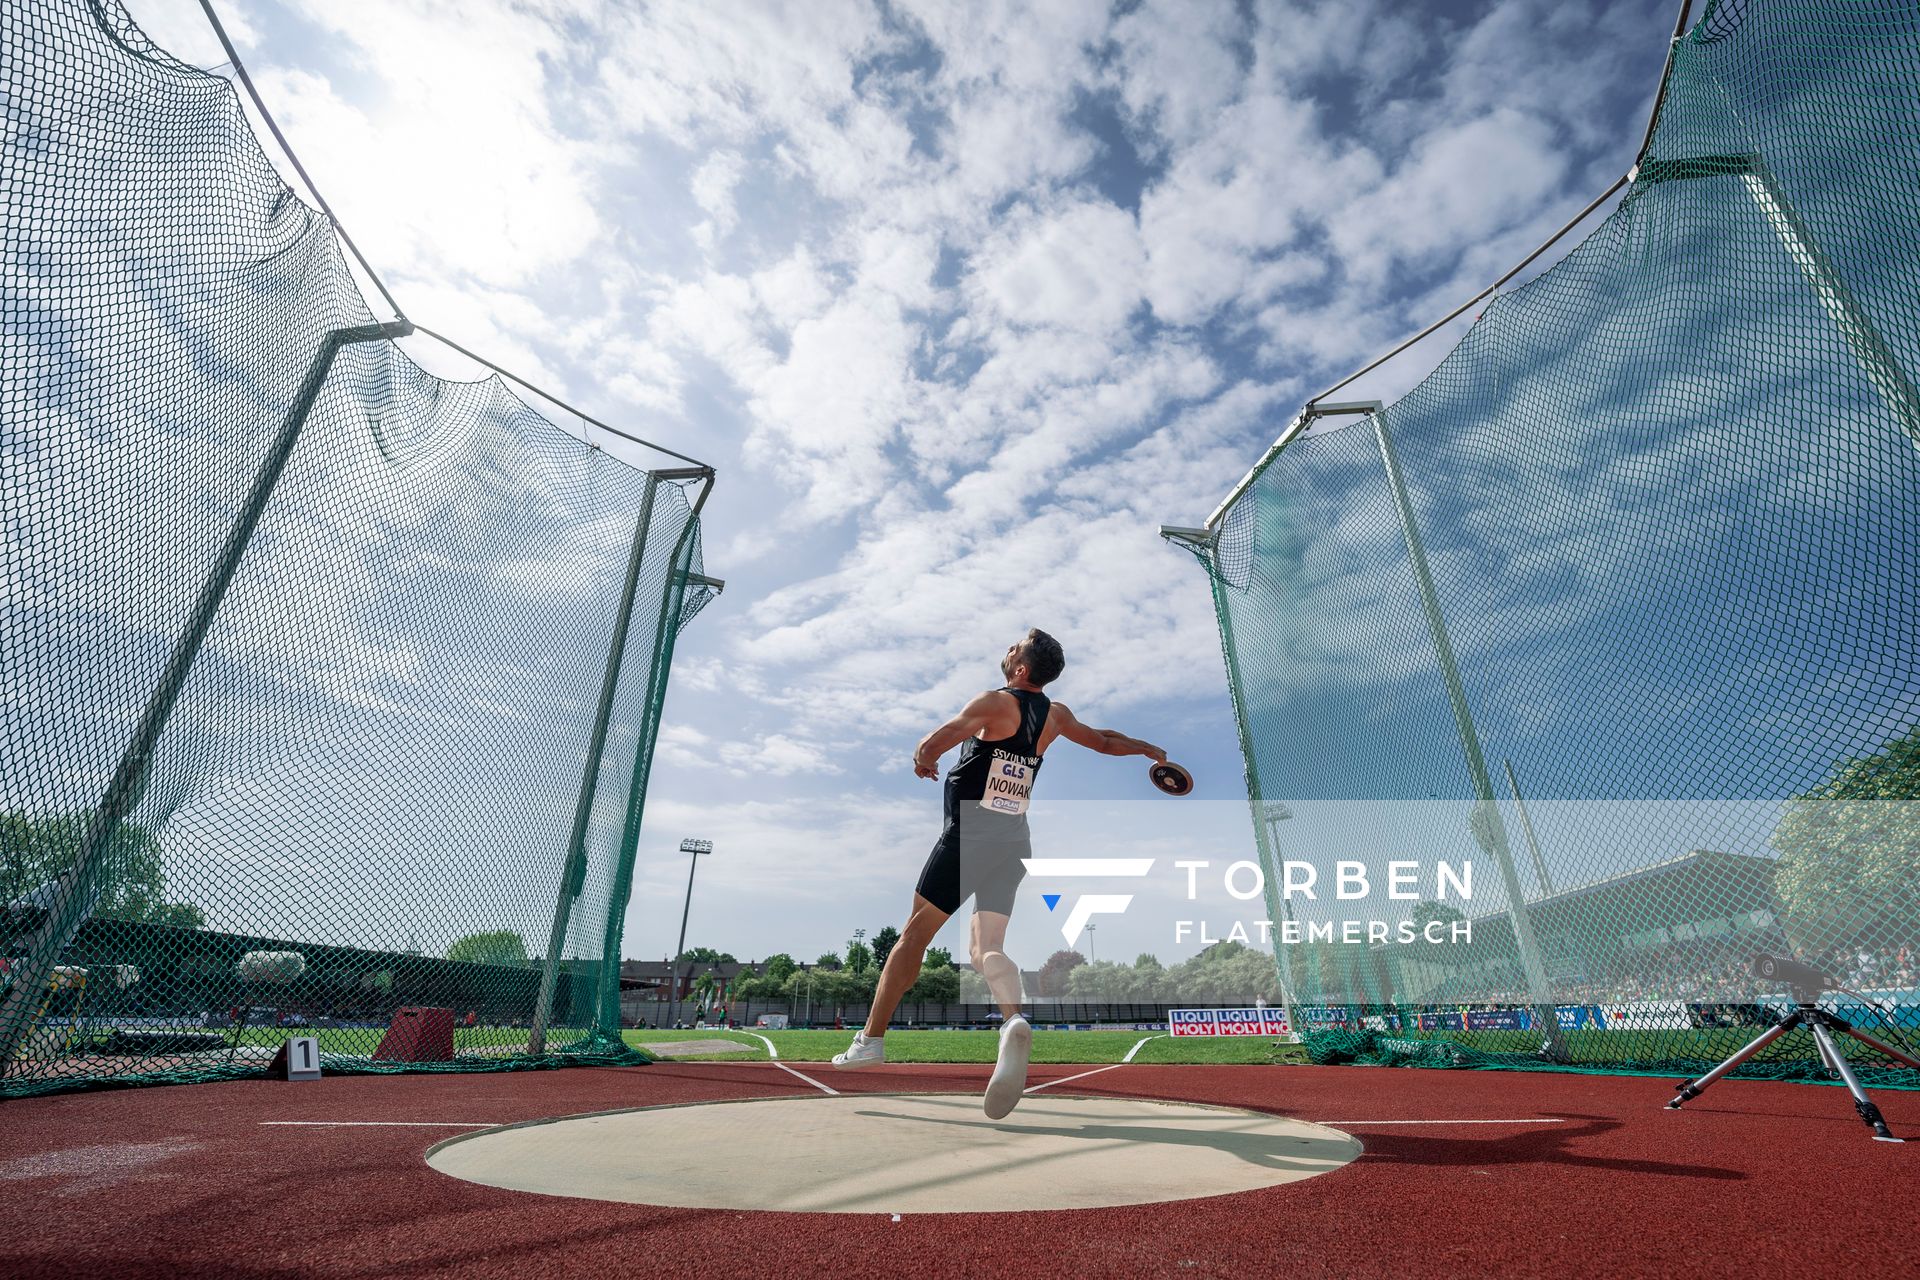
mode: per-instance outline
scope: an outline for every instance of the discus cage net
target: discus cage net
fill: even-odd
[[[1194,550],[1210,575],[1262,858],[1272,881],[1288,861],[1308,863],[1330,884],[1337,859],[1477,865],[1473,899],[1370,899],[1419,928],[1412,944],[1338,932],[1355,904],[1294,895],[1279,906],[1303,931],[1275,954],[1315,1059],[1693,1073],[1741,1046],[1789,1006],[1792,994],[1749,973],[1757,954],[1795,955],[1835,977],[1823,1005],[1890,1040],[1920,1025],[1920,363],[1920,6],[1905,0],[1750,0],[1682,16],[1648,142],[1615,209],[1549,270],[1494,298],[1435,369],[1394,403],[1312,401],[1203,529],[1165,531]],[[1742,1074],[1824,1079],[1813,1040],[1801,1031],[1779,1041]],[[1869,1081],[1913,1087],[1915,1074],[1864,1054]]]
[[[0,84],[0,486],[5,512],[0,788],[0,1097],[74,1087],[258,1075],[288,1035],[316,1036],[324,1070],[501,1069],[632,1057],[619,1040],[618,957],[647,780],[676,637],[719,586],[702,574],[698,512],[713,479],[705,465],[642,470],[556,426],[495,376],[465,384],[428,374],[394,344],[412,325],[375,320],[350,273],[335,224],[286,185],[253,133],[234,85],[158,50],[113,0],[3,0]],[[382,1043],[399,1009],[423,1008],[421,1044]]]

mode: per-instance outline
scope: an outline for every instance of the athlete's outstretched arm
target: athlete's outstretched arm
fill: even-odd
[[[1005,695],[990,691],[977,694],[959,714],[924,737],[913,754],[915,776],[932,779],[938,778],[938,761],[941,756],[977,733],[987,724],[991,714],[996,708],[996,699]]]
[[[1088,727],[1077,720],[1066,706],[1055,702],[1052,712],[1064,717],[1060,733],[1074,743],[1103,754],[1118,756],[1143,755],[1159,762],[1165,762],[1166,754],[1160,747],[1112,730],[1101,730]]]

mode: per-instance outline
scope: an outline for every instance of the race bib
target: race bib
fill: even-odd
[[[992,812],[1013,816],[1025,815],[1029,805],[1031,788],[1038,760],[994,748],[984,792],[980,802],[981,807]]]

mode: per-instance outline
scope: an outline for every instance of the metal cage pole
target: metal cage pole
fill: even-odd
[[[1266,878],[1266,904],[1273,927],[1278,930],[1282,928],[1280,916],[1283,912],[1287,923],[1294,921],[1291,900],[1282,898],[1284,861],[1280,858],[1280,832],[1279,823],[1292,818],[1291,810],[1282,802],[1272,801],[1260,804],[1261,820],[1265,826],[1268,839],[1260,850]],[[1276,963],[1280,970],[1281,991],[1290,1035],[1297,1042],[1303,1040],[1303,1030],[1296,1018],[1296,1002],[1291,979],[1291,951],[1287,951],[1288,963],[1281,965],[1281,944],[1277,939],[1274,947]]]
[[[1556,891],[1543,856],[1524,798],[1519,788],[1516,774],[1510,759],[1505,759],[1503,764],[1533,861],[1536,874],[1543,896],[1552,896]]]
[[[68,871],[56,882],[46,917],[26,945],[25,963],[14,971],[12,983],[0,1008],[0,1075],[9,1070],[33,1022],[40,993],[58,959],[89,914],[98,895],[97,882],[114,836],[143,795],[157,744],[259,522],[324,386],[338,352],[346,346],[407,336],[414,326],[400,321],[335,329],[324,337],[253,480],[246,502],[216,557],[214,565],[129,742],[91,818]]]
[[[1250,727],[1244,708],[1243,688],[1228,601],[1224,593],[1224,583],[1211,563],[1204,563],[1211,583],[1229,677],[1230,697],[1241,751],[1258,856],[1264,879],[1264,895],[1271,928],[1279,929],[1277,863],[1266,827],[1266,814]],[[1294,1020],[1292,985],[1278,937],[1272,941],[1273,960],[1291,1035],[1300,1035],[1300,1029]],[[1182,539],[1203,559],[1212,546],[1211,539],[1203,543],[1189,537]],[[1163,528],[1163,536],[1180,537]]]
[[[693,539],[705,497],[704,489],[698,501],[692,506],[678,536],[662,590],[642,721],[637,733],[635,767],[629,792],[618,861],[615,865],[603,935],[600,1004],[600,1029],[618,1039],[619,988],[618,979],[619,954],[623,946],[625,913],[631,893],[632,878],[669,671],[679,629],[679,615],[690,580]]]
[[[649,536],[654,500],[664,473],[650,472],[636,523],[594,722],[590,732],[583,777],[563,867],[547,949],[543,961],[542,979],[530,1030],[528,1052],[536,1056],[545,1052],[545,1043],[572,907],[584,885],[586,869],[585,840],[631,620],[632,610]]]
[[[1890,409],[1913,443],[1920,448],[1920,392],[1878,331],[1866,311],[1792,205],[1786,193],[1758,154],[1733,154],[1664,161],[1650,160],[1637,167],[1633,176],[1641,184],[1712,177],[1739,177],[1761,214],[1843,338],[1865,377]]]
[[[1401,468],[1382,408],[1372,414],[1386,474],[1400,520],[1417,586],[1476,796],[1474,834],[1485,849],[1495,857],[1509,901],[1509,912],[1536,1019],[1545,1036],[1544,1051],[1558,1060],[1568,1060],[1545,970],[1478,735],[1474,724]]]

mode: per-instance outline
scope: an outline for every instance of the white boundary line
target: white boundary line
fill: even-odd
[[[1168,1038],[1169,1033],[1161,1033],[1145,1037],[1132,1046],[1128,1053],[1123,1057],[1121,1065],[1131,1063],[1136,1055],[1143,1046],[1154,1039],[1163,1038]]]
[[[1566,1122],[1564,1118],[1552,1117],[1535,1117],[1519,1119],[1443,1119],[1371,1120],[1321,1120],[1314,1123],[1331,1126],[1423,1125],[1500,1124],[1549,1124]]]
[[[1125,1063],[1117,1063],[1100,1067],[1071,1076],[1042,1082],[1024,1089],[1023,1094],[1031,1094],[1045,1088],[1081,1079],[1096,1074],[1116,1069]]]
[[[770,1059],[777,1062],[780,1056],[773,1042],[767,1037],[755,1032],[742,1032],[741,1034],[749,1035],[765,1044],[770,1055]]]
[[[429,1122],[283,1120],[258,1122],[264,1126],[339,1127],[441,1127],[486,1128],[497,1127],[498,1122]]]
[[[840,1096],[840,1092],[778,1060],[774,1060],[772,1064],[791,1075],[819,1089],[830,1096]]]

